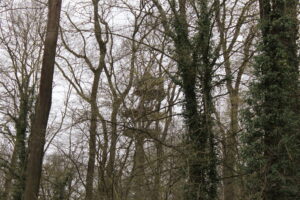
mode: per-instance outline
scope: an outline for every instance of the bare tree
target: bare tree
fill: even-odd
[[[242,90],[243,77],[251,62],[251,60],[255,52],[254,45],[254,40],[257,35],[257,23],[255,22],[255,18],[258,13],[256,11],[256,1],[249,1],[245,4],[240,4],[236,0],[229,3],[219,2],[216,9],[216,22],[218,31],[220,35],[221,55],[223,60],[221,64],[223,67],[225,74],[225,85],[228,93],[229,103],[229,125],[226,124],[227,120],[220,120],[217,115],[217,123],[223,135],[222,141],[223,147],[223,170],[222,175],[224,200],[240,199],[242,187],[242,179],[239,146],[240,145],[239,138],[240,140],[239,134],[241,131],[239,124],[239,110],[242,100],[241,92]],[[233,11],[237,13],[237,15],[232,15]],[[243,34],[243,39],[238,38]]]
[[[43,23],[40,18],[43,14],[43,9],[33,9],[30,13],[27,9],[15,11],[15,7],[22,5],[33,6],[33,4],[27,3],[12,4],[10,9],[1,15],[6,18],[2,22],[1,36],[0,37],[3,54],[7,57],[5,66],[2,66],[1,81],[3,97],[1,113],[11,119],[14,123],[12,131],[5,125],[10,134],[3,133],[11,137],[14,144],[13,151],[11,156],[10,165],[14,172],[12,175],[9,171],[6,174],[3,199],[11,198],[16,199],[21,199],[25,186],[25,171],[27,152],[27,134],[30,130],[31,126],[31,118],[34,113],[33,106],[36,100],[37,85],[39,80],[39,66],[41,61],[43,42]]]

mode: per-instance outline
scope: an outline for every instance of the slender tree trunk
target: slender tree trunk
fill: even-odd
[[[95,72],[94,75],[92,90],[90,101],[91,111],[90,129],[89,148],[89,153],[88,166],[86,180],[86,194],[85,199],[88,200],[92,200],[93,198],[93,191],[94,173],[95,167],[96,147],[96,143],[97,123],[97,96],[101,71],[99,67]]]
[[[45,137],[46,129],[51,106],[53,77],[54,69],[56,48],[57,44],[58,32],[60,18],[61,4],[61,0],[48,0],[48,7],[49,11],[48,16],[47,29],[42,67],[39,93],[38,100],[36,107],[35,117],[33,121],[32,130],[29,141],[28,157],[28,161],[26,171],[26,182],[24,196],[24,200],[34,200],[38,199],[39,188],[42,169],[42,164],[44,151]]]
[[[107,168],[107,191],[106,191],[108,199],[110,200],[114,200],[116,198],[115,191],[116,191],[115,184],[115,177],[114,170],[115,166],[116,148],[118,136],[117,133],[117,111],[119,108],[120,104],[118,103],[117,103],[113,105],[113,111],[111,117],[111,139],[109,153],[110,156],[109,157]]]
[[[199,3],[201,15],[200,16],[198,28],[199,30],[199,62],[199,68],[201,79],[202,95],[203,111],[204,112],[200,114],[203,116],[202,123],[202,135],[207,135],[208,144],[207,153],[209,155],[203,155],[207,157],[207,163],[204,163],[204,167],[206,164],[207,170],[207,176],[208,182],[205,184],[208,184],[207,189],[207,199],[212,200],[217,198],[217,183],[218,181],[216,165],[217,167],[217,160],[215,146],[216,142],[214,138],[215,136],[213,131],[214,121],[212,117],[214,108],[212,95],[213,89],[212,83],[213,71],[213,66],[211,60],[211,25],[209,13],[208,2],[207,0],[200,0]]]
[[[135,157],[136,167],[134,175],[135,183],[135,191],[134,199],[137,200],[142,200],[147,199],[146,195],[146,191],[145,182],[146,184],[145,177],[145,172],[144,168],[145,162],[145,154],[143,144],[144,146],[144,137],[139,135],[136,138],[136,144]]]
[[[155,141],[156,153],[156,162],[154,180],[154,187],[152,197],[151,199],[154,200],[160,200],[161,198],[161,178],[163,162],[163,146],[161,142],[163,142],[165,139],[165,132],[162,133],[160,130],[160,126],[159,125],[160,120],[156,120],[155,125],[155,130],[157,135],[157,139],[159,139],[159,141]],[[156,107],[156,112],[159,113],[161,109],[161,101],[159,101]],[[165,129],[166,128],[168,124],[168,120],[165,125]],[[161,72],[161,67],[160,69],[160,74]]]
[[[156,149],[156,158],[157,156],[156,168],[154,178],[154,190],[152,198],[152,200],[160,200],[161,198],[161,181],[162,167],[163,157],[162,159],[163,153],[163,147],[160,141],[155,143]]]

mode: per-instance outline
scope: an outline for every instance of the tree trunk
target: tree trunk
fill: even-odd
[[[26,131],[28,126],[28,122],[27,119],[29,110],[28,109],[28,101],[29,96],[26,94],[21,94],[20,107],[19,115],[16,124],[16,142],[15,146],[17,154],[17,159],[15,164],[13,167],[18,176],[16,179],[15,183],[13,185],[13,191],[12,196],[14,200],[21,200],[22,198],[22,194],[24,193],[25,185],[25,173],[24,175],[26,168],[26,147],[25,143],[26,139]]]
[[[39,93],[38,100],[36,107],[36,113],[35,117],[33,121],[32,130],[29,141],[28,160],[26,171],[26,182],[24,196],[24,200],[34,200],[38,199],[39,188],[42,169],[42,164],[44,151],[45,137],[46,129],[51,106],[53,77],[54,69],[56,48],[57,44],[58,32],[60,18],[61,4],[61,0],[48,0],[48,7],[49,11],[48,16],[47,29],[42,67]]]
[[[18,177],[14,177],[8,172],[5,183],[5,190],[3,198],[5,200],[10,198],[11,195],[14,200],[21,200],[23,192],[24,192],[25,184],[25,179],[24,175],[26,163],[25,164],[26,156],[26,148],[25,144],[26,136],[26,131],[28,124],[27,120],[28,114],[28,100],[27,102],[28,97],[23,94],[21,94],[21,98],[20,102],[21,102],[19,109],[19,115],[17,119],[15,124],[16,130],[16,139],[13,154],[11,159],[10,166],[14,171],[17,176]],[[13,182],[13,186],[12,184],[12,180],[16,180]]]
[[[154,190],[152,198],[152,200],[160,200],[161,198],[161,177],[162,171],[163,153],[163,147],[161,142],[155,142],[156,150],[156,157],[157,161],[156,162],[156,166],[154,178]]]
[[[115,191],[116,193],[115,182],[115,173],[114,175],[116,152],[116,148],[118,136],[117,133],[117,110],[119,109],[120,105],[119,103],[113,103],[113,111],[111,115],[111,139],[109,153],[109,158],[106,170],[107,172],[107,185],[106,189],[107,189],[106,193],[107,193],[108,200],[113,200],[116,198]]]
[[[252,84],[249,101],[252,107],[248,111],[247,120],[246,151],[247,155],[245,157],[248,169],[254,176],[249,177],[250,181],[249,186],[249,193],[259,195],[261,199],[268,200],[279,200],[284,199],[288,200],[297,199],[299,196],[299,182],[300,178],[299,173],[299,149],[298,145],[300,141],[299,135],[300,119],[298,106],[299,98],[298,94],[299,88],[298,56],[296,40],[297,41],[298,26],[297,11],[298,0],[259,0],[261,24],[262,40],[259,57],[257,56],[254,75],[257,81]]]
[[[165,33],[168,36],[172,38],[175,48],[175,56],[180,77],[185,100],[184,105],[184,115],[187,128],[187,140],[189,151],[189,158],[187,158],[187,181],[185,187],[184,195],[186,200],[195,200],[206,199],[207,195],[206,187],[208,186],[207,181],[209,181],[206,176],[208,171],[205,169],[207,162],[200,158],[203,158],[207,149],[208,135],[207,133],[201,131],[200,115],[198,109],[198,104],[196,92],[196,88],[198,68],[197,62],[195,62],[195,57],[198,58],[198,45],[193,45],[189,37],[189,26],[186,12],[187,2],[186,0],[182,0],[169,2],[169,4],[173,13],[172,28],[169,24],[169,20],[163,7],[157,0],[152,0],[160,13],[161,21],[164,27]],[[197,0],[197,4],[202,2]]]
[[[206,157],[207,157],[206,163],[202,164],[208,169],[206,169],[207,177],[208,181],[205,183],[209,186],[206,186],[207,193],[207,199],[212,200],[217,198],[217,184],[218,182],[216,165],[217,167],[217,158],[215,150],[216,143],[213,128],[214,124],[213,113],[214,107],[212,94],[213,90],[212,82],[213,72],[213,65],[211,61],[211,49],[212,51],[211,42],[211,25],[208,4],[208,0],[203,0],[199,1],[200,11],[201,12],[200,19],[198,19],[199,39],[198,38],[199,46],[199,55],[198,61],[201,80],[202,95],[203,113],[201,113],[202,117],[202,128],[201,126],[202,134],[200,135],[206,135],[208,142],[207,153]]]
[[[90,129],[89,148],[89,153],[88,166],[86,180],[86,194],[85,199],[88,200],[92,200],[93,198],[93,185],[95,164],[96,148],[96,143],[97,123],[97,111],[98,113],[97,104],[97,96],[101,71],[99,67],[95,72],[94,75],[92,90],[90,101],[91,111]]]
[[[274,2],[260,1],[263,38],[264,42],[263,51],[271,60],[268,66],[263,66],[262,72],[264,76],[266,85],[275,85],[281,90],[276,94],[272,94],[275,90],[267,86],[267,93],[264,104],[265,112],[270,114],[275,120],[263,124],[263,128],[265,132],[265,136],[263,140],[265,146],[264,153],[266,160],[266,164],[264,174],[265,180],[262,182],[266,185],[263,189],[263,200],[294,199],[299,194],[299,190],[295,193],[292,188],[295,185],[299,184],[299,178],[296,162],[291,157],[290,152],[294,152],[298,150],[289,148],[293,148],[293,144],[286,144],[285,150],[279,150],[282,142],[285,138],[293,137],[294,142],[299,142],[299,137],[294,136],[299,129],[299,121],[280,120],[280,116],[289,112],[294,113],[289,118],[297,117],[299,119],[298,101],[299,97],[297,97],[299,76],[298,68],[297,41],[298,28],[297,11],[298,0],[279,0]],[[275,80],[268,77],[272,73],[278,74]],[[275,169],[284,180],[275,177]],[[298,123],[298,128],[293,127],[293,123]],[[294,159],[299,161],[299,156],[295,155]],[[278,130],[279,124],[284,131]],[[284,191],[286,186],[289,191]]]
[[[223,180],[224,188],[224,200],[236,200],[238,195],[237,182],[236,171],[237,147],[237,143],[236,136],[239,130],[238,121],[238,94],[233,88],[232,91],[229,91],[230,99],[230,128],[226,135],[225,136],[224,143],[225,141],[224,147],[223,174],[224,182]]]
[[[144,171],[145,163],[145,154],[143,144],[144,146],[144,138],[141,134],[136,137],[136,141],[135,160],[136,163],[135,168],[134,178],[135,182],[134,199],[137,200],[143,200],[147,199],[146,195],[145,178],[145,169]]]
[[[8,170],[5,175],[4,191],[3,196],[2,195],[3,200],[8,200],[10,199],[10,195],[13,176],[10,170]],[[17,150],[15,147],[11,158],[10,165],[10,166],[14,166],[16,164],[17,156]]]
[[[203,151],[204,153],[207,146],[207,134],[203,135],[201,131],[201,127],[200,118],[198,111],[198,104],[196,94],[196,83],[197,67],[192,58],[193,51],[192,53],[193,48],[189,40],[188,31],[188,27],[185,8],[186,4],[182,2],[180,8],[180,17],[177,16],[175,26],[176,37],[174,40],[175,45],[178,69],[180,73],[182,79],[182,83],[183,91],[185,98],[185,109],[184,114],[186,119],[186,123],[188,131],[188,142],[190,146],[191,155],[188,161],[188,165],[189,169],[188,174],[188,182],[186,186],[185,197],[186,200],[200,200],[204,196],[202,192],[205,190],[202,188],[206,186],[205,181],[205,174],[203,164],[200,160],[203,156]]]

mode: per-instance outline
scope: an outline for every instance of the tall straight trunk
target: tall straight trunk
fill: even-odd
[[[85,199],[88,200],[92,200],[93,198],[93,191],[94,173],[95,167],[96,147],[96,143],[97,123],[97,96],[101,71],[99,67],[95,72],[94,75],[92,90],[90,101],[91,111],[90,130],[89,147],[89,151],[88,166],[86,180],[86,194]]]
[[[161,143],[162,142],[155,142],[156,150],[156,155],[157,159],[156,163],[154,179],[154,189],[153,193],[152,200],[160,200],[161,198],[161,177],[162,173],[163,159],[163,147]]]
[[[159,125],[160,120],[156,120],[155,125],[155,130],[157,134],[157,138],[161,141],[155,141],[156,153],[156,164],[154,172],[155,172],[154,177],[154,185],[152,197],[151,199],[154,200],[160,200],[161,198],[161,179],[163,163],[163,147],[162,143],[165,139],[165,132],[163,133],[161,133]],[[156,112],[158,112],[159,113],[161,109],[161,101],[159,101],[156,107]],[[164,125],[166,125],[165,128],[167,128],[167,123]],[[161,74],[161,70],[160,68],[160,72]]]
[[[34,200],[38,199],[39,188],[42,169],[43,156],[44,152],[45,136],[49,115],[51,106],[52,94],[53,72],[54,74],[55,56],[57,43],[59,23],[60,19],[61,4],[61,0],[48,0],[48,14],[47,31],[46,35],[43,59],[38,100],[36,107],[35,117],[33,121],[32,130],[29,140],[28,153],[28,160],[26,170],[26,178],[25,185],[24,200]]]
[[[212,117],[214,108],[212,95],[213,89],[212,83],[213,71],[213,66],[211,60],[211,25],[208,4],[208,0],[200,0],[199,5],[201,14],[200,15],[200,19],[198,19],[199,38],[198,40],[199,50],[198,54],[199,60],[198,60],[201,79],[202,95],[203,110],[202,117],[202,135],[207,134],[208,145],[207,152],[207,161],[206,161],[208,185],[206,191],[207,189],[207,199],[212,200],[217,198],[217,184],[218,180],[216,167],[217,161],[215,146],[214,132],[213,131],[214,121]]]
[[[139,136],[136,136],[135,162],[135,170],[134,177],[135,183],[135,188],[134,193],[135,191],[134,198],[136,200],[142,200],[147,199],[146,195],[147,195],[145,176],[145,160],[144,143],[144,137],[141,135],[137,135]]]
[[[239,130],[238,119],[238,93],[235,89],[231,88],[233,89],[229,92],[230,104],[230,126],[229,130],[225,136],[224,152],[223,165],[223,173],[224,181],[223,179],[224,189],[224,200],[236,200],[238,197],[238,183],[236,175],[236,170],[237,148],[237,143],[236,136]]]
[[[115,170],[114,172],[115,166],[115,162],[117,146],[117,141],[118,137],[117,132],[117,113],[120,106],[120,101],[113,103],[113,111],[111,115],[111,139],[109,153],[109,158],[106,170],[107,172],[107,185],[106,190],[107,188],[106,194],[107,192],[107,197],[109,200],[113,200],[116,198],[115,191],[116,193],[115,182]]]
[[[217,198],[217,173],[216,166],[217,160],[215,151],[215,142],[213,128],[213,120],[212,115],[213,111],[212,92],[212,88],[211,84],[212,80],[212,68],[209,64],[204,66],[204,75],[202,83],[203,91],[203,113],[201,113],[202,128],[201,126],[202,135],[207,135],[208,144],[207,145],[207,149],[205,150],[204,161],[204,165],[207,175],[208,183],[207,181],[208,186],[206,186],[207,194],[206,199],[212,200]]]

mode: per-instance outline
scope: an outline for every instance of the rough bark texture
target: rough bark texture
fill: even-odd
[[[24,200],[33,200],[38,199],[39,187],[41,175],[45,140],[45,136],[48,119],[51,106],[52,92],[52,86],[54,69],[56,48],[57,44],[58,32],[60,17],[61,4],[61,0],[49,0],[48,4],[49,14],[48,12],[47,32],[45,42],[44,52],[39,92],[38,101],[36,107],[36,114],[33,122],[31,136],[30,134],[29,144],[28,161],[26,171],[26,183],[24,195]]]

